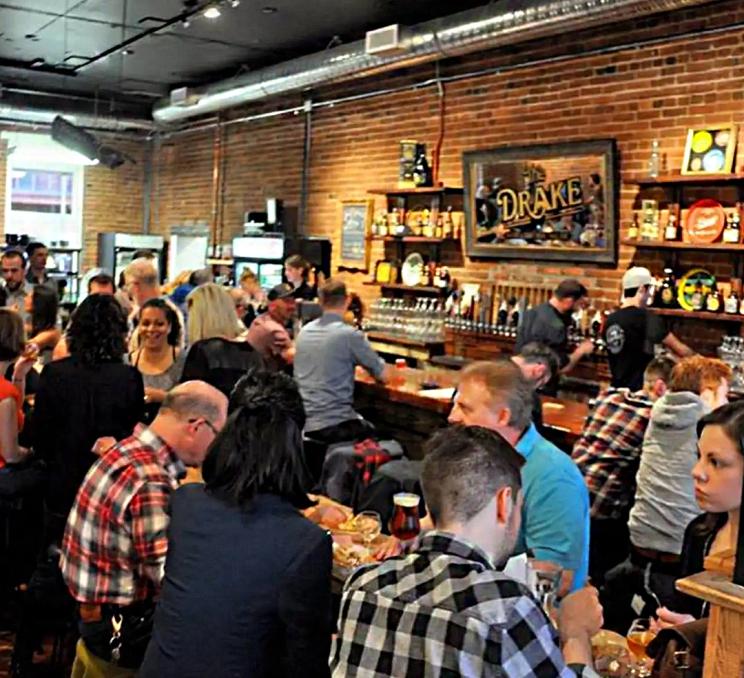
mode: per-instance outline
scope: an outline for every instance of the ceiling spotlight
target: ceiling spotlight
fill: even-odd
[[[182,27],[185,29],[189,28],[191,24],[190,20],[188,18],[184,18],[181,23],[182,23]]]
[[[233,8],[237,8],[240,4],[240,0],[231,0],[230,3],[231,7]]]
[[[203,14],[205,18],[211,19],[215,19],[221,16],[221,13],[218,7],[213,5],[206,9]]]
[[[265,14],[272,14],[277,12],[278,11],[277,7],[273,6],[265,6],[261,8],[261,12]]]
[[[127,56],[134,54],[134,50],[126,48],[121,51],[122,55]]]

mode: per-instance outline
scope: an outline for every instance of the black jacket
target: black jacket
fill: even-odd
[[[141,375],[134,367],[121,363],[107,363],[89,367],[84,365],[74,356],[48,364],[41,373],[31,423],[35,452],[49,465],[49,479],[46,495],[47,507],[53,512],[66,516],[72,505],[78,489],[89,468],[98,458],[91,451],[93,444],[99,437],[110,436],[120,440],[129,436],[138,422],[142,421],[144,414],[144,389]]]
[[[209,494],[202,484],[188,484],[172,495],[169,541],[163,586],[155,615],[153,635],[138,677],[143,678],[286,678],[325,678],[329,675],[328,660],[332,630],[330,589],[332,556],[331,539],[326,532],[303,517],[290,503],[273,494],[258,495],[249,510],[239,509]]]
[[[212,338],[195,342],[188,350],[180,383],[192,380],[202,380],[220,390],[229,398],[231,392],[238,380],[249,370],[253,368],[259,369],[264,366],[264,362],[259,353],[247,342],[232,341],[220,338]]]

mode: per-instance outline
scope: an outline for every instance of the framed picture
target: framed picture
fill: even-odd
[[[462,155],[465,193],[466,251],[469,256],[476,257],[607,263],[617,263],[618,184],[615,140],[608,139],[550,144],[467,152]]]
[[[346,270],[355,270],[365,273],[369,271],[370,251],[370,241],[369,234],[373,216],[374,201],[370,199],[346,200],[341,202],[340,267]]]
[[[736,149],[738,128],[735,124],[707,129],[688,129],[681,174],[688,175],[725,174],[732,173]]]

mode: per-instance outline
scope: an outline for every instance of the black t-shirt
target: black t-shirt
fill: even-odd
[[[544,302],[526,312],[522,323],[519,328],[516,345],[516,353],[519,353],[526,344],[536,342],[546,345],[555,350],[560,359],[560,366],[564,367],[568,362],[568,326],[570,322],[570,314],[562,314],[548,302]]]
[[[654,356],[654,345],[662,342],[668,333],[665,323],[661,318],[644,308],[634,307],[626,307],[613,313],[608,317],[604,333],[612,379],[612,386],[618,388],[627,387],[634,391],[643,387],[643,372]]]

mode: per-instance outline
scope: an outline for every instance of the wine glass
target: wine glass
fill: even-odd
[[[635,660],[634,675],[638,678],[645,678],[651,675],[651,670],[652,662],[646,653],[646,649],[648,645],[656,636],[656,632],[652,630],[650,619],[646,618],[638,618],[633,621],[627,634],[628,646]]]
[[[365,546],[368,550],[372,542],[381,534],[382,522],[379,513],[372,511],[361,511],[355,518],[355,525],[357,530],[360,534]]]

